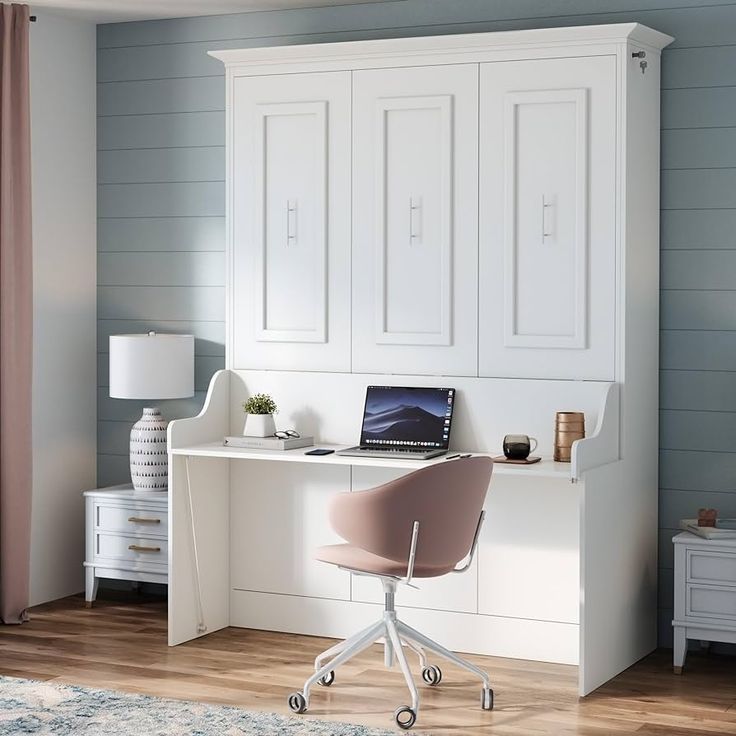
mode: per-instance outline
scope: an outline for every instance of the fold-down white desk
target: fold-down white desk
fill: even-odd
[[[214,376],[202,414],[195,418],[175,421],[170,424],[170,540],[169,641],[172,646],[229,625],[342,637],[373,619],[380,602],[378,593],[362,579],[312,560],[314,547],[338,541],[327,520],[327,505],[335,493],[366,488],[432,463],[453,462],[442,458],[428,460],[303,455],[304,449],[281,452],[224,447],[222,437],[238,430],[240,397],[245,391],[244,376],[224,370]],[[626,657],[631,625],[621,614],[622,605],[635,605],[625,573],[620,531],[612,521],[620,512],[622,477],[618,454],[619,386],[609,384],[588,389],[591,399],[578,396],[580,402],[599,399],[588,438],[576,444],[570,465],[546,460],[529,467],[496,464],[486,505],[487,517],[474,566],[467,574],[422,582],[421,589],[402,592],[402,617],[457,650],[580,665],[580,693],[587,693],[616,672]],[[263,390],[260,373],[246,376],[249,391]],[[461,416],[459,426],[472,425],[472,416]],[[278,392],[288,397],[286,382]],[[268,374],[269,386],[279,378]]]
[[[226,446],[220,441],[172,449],[171,454],[176,456],[222,458],[234,460],[300,463],[324,466],[339,466],[392,469],[411,471],[426,467],[430,465],[450,462],[455,452],[450,452],[445,456],[424,460],[398,457],[394,458],[345,456],[335,454],[320,456],[310,456],[305,454],[309,447],[283,451],[251,449]],[[493,472],[496,476],[501,475],[550,478],[571,481],[571,464],[543,459],[539,462],[522,468],[518,465],[506,464],[495,464]],[[336,445],[328,443],[319,443],[317,447],[336,450],[345,449],[349,445]],[[472,453],[480,456],[488,453]]]

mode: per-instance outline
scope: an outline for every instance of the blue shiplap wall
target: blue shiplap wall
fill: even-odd
[[[111,400],[107,395],[107,335],[117,332],[154,329],[196,334],[196,398],[167,404],[169,417],[193,414],[202,403],[209,376],[224,363],[224,111],[223,67],[204,53],[211,49],[633,21],[641,22],[677,37],[664,54],[662,109],[662,231],[660,575],[661,639],[668,643],[672,601],[670,538],[678,520],[704,504],[736,516],[736,140],[736,2],[677,0],[404,0],[386,3],[108,25],[98,27],[99,135],[99,482],[118,482],[127,476],[127,435],[140,410],[138,403]]]

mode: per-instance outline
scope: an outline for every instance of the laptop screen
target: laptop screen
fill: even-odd
[[[455,389],[449,388],[368,386],[367,390],[360,444],[364,446],[394,446],[421,449],[448,449],[455,394]]]

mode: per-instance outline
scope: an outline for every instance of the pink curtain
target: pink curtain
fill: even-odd
[[[0,25],[0,620],[5,623],[20,623],[26,619],[29,602],[30,522],[32,479],[31,436],[32,327],[31,194],[29,70],[29,9],[27,5],[0,4]]]

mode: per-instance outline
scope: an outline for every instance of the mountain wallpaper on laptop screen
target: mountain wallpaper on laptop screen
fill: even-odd
[[[363,441],[374,440],[426,441],[441,442],[447,406],[447,392],[433,389],[425,390],[411,390],[374,388],[369,392],[364,419],[363,432]]]

